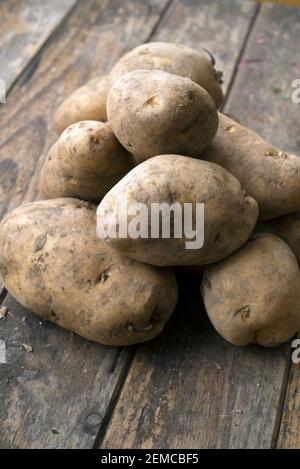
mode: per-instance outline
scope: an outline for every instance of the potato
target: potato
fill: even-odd
[[[72,197],[99,202],[108,191],[129,171],[134,167],[134,159],[120,144],[114,135],[109,124],[96,121],[83,121],[72,125],[65,130],[50,150],[45,161],[41,172],[39,188],[41,198],[48,199],[63,197]]]
[[[214,164],[180,155],[161,155],[150,159],[137,166],[112,188],[103,199],[98,208],[98,224],[97,229],[101,236],[108,234],[106,241],[110,245],[131,258],[159,266],[194,265],[198,266],[216,261],[225,257],[238,248],[249,238],[255,225],[258,214],[257,202],[243,191],[238,180],[226,170]],[[173,220],[170,224],[170,238],[160,230],[156,238],[151,232],[155,226],[155,218],[150,218],[151,210],[160,203],[166,203],[168,209],[175,206],[179,214],[179,222],[177,215],[173,214]],[[196,203],[204,203],[204,245],[186,245],[193,237],[186,230],[189,226],[180,214],[185,215],[189,206],[193,209],[191,225],[197,232],[197,238],[201,241],[202,218],[197,216]],[[108,233],[108,227],[113,227],[114,217],[119,210],[128,225],[127,233],[122,234],[124,223],[117,224],[115,239],[113,231]],[[130,231],[140,214],[134,209],[141,207],[141,223],[138,223],[137,234],[143,235],[137,238]],[[176,227],[184,228],[181,236],[175,238],[174,221],[176,221]],[[144,220],[146,220],[145,236],[142,231],[145,227]],[[128,208],[124,207],[125,200]]]
[[[265,220],[273,219],[283,215],[300,209],[300,158],[291,154],[284,153],[268,143],[255,133],[239,124],[223,114],[219,114],[219,128],[215,140],[202,157],[208,161],[221,165],[237,177],[246,191],[258,202],[260,213],[260,219]]]
[[[202,293],[208,315],[215,328],[223,337],[234,345],[258,344],[268,347],[275,346],[286,341],[294,335],[300,327],[300,273],[295,256],[286,243],[274,235],[265,233],[256,236],[238,251],[226,259],[206,268],[202,284]]]
[[[199,157],[201,153],[212,141],[216,133],[218,124],[218,115],[213,101],[206,91],[188,78],[184,78],[157,70],[139,70],[128,73],[118,80],[108,94],[107,107],[108,117],[114,133],[124,147],[138,159],[143,160],[161,154],[176,153],[190,156]]]
[[[107,121],[106,104],[107,94],[111,85],[108,76],[104,76],[94,79],[79,88],[63,101],[57,110],[54,116],[54,127],[57,132],[60,133],[70,125],[77,122],[85,120]]]
[[[290,247],[294,253],[300,265],[300,211],[295,212],[270,221],[262,222],[256,226],[256,231],[263,231],[272,233],[276,235],[286,242]]]
[[[142,342],[156,337],[162,330],[174,309],[177,299],[177,284],[173,273],[168,269],[159,269],[133,261],[112,250],[96,236],[95,217],[95,205],[74,199],[61,199],[40,201],[24,205],[11,212],[0,224],[0,274],[7,289],[21,304],[38,315],[86,338],[106,345],[121,346]]]
[[[183,77],[188,77],[207,91],[214,100],[216,107],[220,108],[223,98],[223,94],[221,86],[222,80],[222,72],[217,72],[214,67],[215,61],[211,54],[204,49],[197,51],[183,45],[164,42],[153,42],[144,44],[137,47],[126,54],[115,64],[110,74],[110,79],[113,84],[122,76],[134,70],[145,69],[149,70],[158,69],[176,75]]]

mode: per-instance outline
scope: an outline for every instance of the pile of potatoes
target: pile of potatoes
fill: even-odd
[[[54,126],[59,135],[49,152],[41,170],[39,192],[41,200],[20,206],[8,214],[0,223],[0,276],[6,288],[20,303],[40,316],[84,337],[106,345],[123,346],[149,340],[160,334],[176,307],[178,292],[175,272],[197,275],[207,313],[214,327],[227,340],[236,346],[254,343],[269,347],[277,345],[291,338],[300,328],[300,158],[279,150],[219,110],[222,103],[222,73],[216,70],[214,57],[205,49],[196,51],[180,44],[156,42],[141,45],[123,56],[115,65],[108,76],[96,78],[77,90],[60,105],[54,117]],[[99,239],[99,225],[109,225],[111,215],[124,199],[130,204],[142,204],[150,209],[152,204],[204,204],[204,244],[196,249],[186,249],[187,235],[164,237],[121,237],[119,225],[116,236]],[[123,214],[128,225],[134,216],[128,212]],[[192,211],[192,226],[197,222]]]

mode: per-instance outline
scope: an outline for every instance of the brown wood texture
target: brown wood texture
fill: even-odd
[[[242,91],[243,81],[237,80],[229,104],[229,109],[240,117],[241,121],[255,129],[281,149],[300,155],[299,121],[300,111],[299,104],[292,103],[291,96],[293,91],[292,82],[300,76],[300,61],[299,57],[300,43],[300,27],[299,10],[284,7],[265,5],[256,26],[255,31],[260,43],[246,49],[245,56],[246,61],[243,65],[248,76],[249,86],[247,95],[240,93],[240,104],[237,103],[239,90]],[[300,392],[300,365],[292,364],[283,409],[283,414],[278,416],[278,420],[281,421],[277,446],[281,448],[300,448]],[[261,91],[262,99],[257,99],[257,81],[263,86]],[[284,366],[288,368],[291,361],[292,348],[287,347],[288,357],[288,363]]]
[[[140,347],[135,357],[101,446],[105,448],[132,448],[268,448],[276,445],[290,362],[290,345],[284,345],[273,350],[253,346],[241,348],[233,347],[216,334],[209,324],[200,320],[204,314],[200,298],[196,297],[198,288],[197,281],[193,293],[191,283],[183,287],[181,303],[176,315],[166,331],[158,340]],[[260,130],[262,134],[285,147],[286,142],[297,133],[296,116],[299,111],[285,96],[285,87],[295,75],[299,34],[299,12],[284,7],[264,5],[258,15],[241,58],[225,110],[233,113],[246,124]],[[294,139],[289,144],[289,148],[298,149]],[[275,87],[279,84],[284,89],[279,93]],[[166,36],[166,19],[163,30]],[[223,45],[228,45],[223,36]]]
[[[25,311],[9,294],[5,302],[9,310],[5,320],[0,323],[0,338],[5,341],[8,360],[6,365],[0,365],[0,439],[2,447],[35,448],[91,447],[96,436],[105,424],[108,412],[115,398],[130,361],[132,349],[122,350],[106,347],[91,343],[42,321]],[[9,210],[26,200],[32,200],[35,196],[39,168],[47,150],[55,138],[50,129],[52,115],[62,98],[91,77],[107,72],[122,52],[147,40],[167,5],[167,1],[153,0],[141,1],[101,0],[88,0],[78,3],[66,20],[37,55],[15,85],[6,104],[0,107],[0,129],[0,218]],[[23,344],[33,346],[33,352],[27,352]],[[29,318],[23,323],[22,317]]]
[[[296,364],[292,364],[288,385],[283,411],[277,447],[279,448],[292,449],[300,449],[300,376],[300,363]],[[295,350],[292,348],[291,353]],[[297,357],[299,359],[299,352]],[[300,338],[299,334],[297,338]]]
[[[5,80],[7,92],[16,79],[25,68],[50,35],[73,7],[77,0],[52,0],[48,2],[44,2],[40,0],[28,0],[25,2],[21,0],[0,1],[0,16],[1,20],[0,39],[0,78]]]

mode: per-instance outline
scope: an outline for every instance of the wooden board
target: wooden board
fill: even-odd
[[[4,304],[9,308],[5,320],[1,320],[1,330],[0,335],[6,343],[7,365],[0,365],[0,394],[1,398],[0,409],[1,422],[0,429],[0,448],[80,448],[91,447],[103,423],[114,392],[122,383],[123,375],[129,364],[130,352],[120,349],[101,346],[79,337],[40,319],[22,308],[16,301],[9,297]]]
[[[3,447],[91,447],[96,436],[106,424],[107,414],[117,396],[123,374],[127,371],[132,351],[102,347],[79,338],[56,327],[42,322],[19,306],[9,295],[5,302],[11,314],[0,325],[0,337],[8,346],[8,363],[0,366],[2,376],[0,388],[0,439]],[[49,130],[53,113],[59,102],[76,87],[93,76],[107,71],[123,51],[148,39],[168,1],[148,0],[143,2],[114,0],[89,0],[79,3],[38,55],[13,88],[7,104],[1,107],[0,126],[0,218],[10,209],[35,197],[40,165],[54,137]],[[33,345],[33,353],[26,352],[22,344]],[[22,316],[28,317],[28,322],[22,323]]]
[[[257,10],[255,2],[247,0],[242,2],[233,0],[219,2],[175,0],[160,23],[152,39],[154,40],[179,42],[194,48],[202,47],[212,52],[216,60],[216,68],[223,71],[224,75],[224,82],[223,87],[225,93],[230,85],[236,63],[247,37],[248,32]]]
[[[101,446],[105,448],[171,448],[270,448],[276,444],[290,361],[289,347],[285,345],[272,350],[255,347],[236,348],[225,342],[208,323],[202,323],[201,318],[204,314],[198,291],[199,286],[197,281],[192,290],[191,284],[183,285],[182,298],[176,317],[165,333],[159,340],[141,347],[135,357]],[[299,48],[294,27],[298,17],[295,11],[277,6],[266,6],[261,9],[256,19],[245,50],[225,109],[232,112],[248,125],[252,125],[274,141],[279,139],[278,130],[280,126],[280,140],[282,144],[299,129],[294,120],[295,108],[275,93],[275,99],[271,80],[289,76],[291,69],[287,65]],[[284,105],[284,119],[275,111]],[[265,62],[252,62],[258,58],[264,58]],[[227,41],[223,38],[223,46],[227,47]],[[287,66],[287,75],[282,72]],[[267,35],[262,39],[263,31]],[[279,42],[284,36],[284,43]]]
[[[0,16],[1,20],[0,39],[1,48],[0,51],[0,78],[5,81],[7,93],[18,77],[45,42],[49,36],[58,26],[74,5],[77,0],[51,0],[51,2],[43,2],[39,0],[28,0],[25,2],[21,0],[10,0],[5,2],[0,2]]]
[[[300,449],[300,420],[299,416],[300,410],[300,364],[292,364],[285,400],[279,433],[279,437],[277,446],[278,448],[293,449]],[[295,349],[290,349],[291,354]],[[300,338],[299,334],[298,338]]]

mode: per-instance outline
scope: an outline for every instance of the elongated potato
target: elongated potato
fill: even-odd
[[[290,247],[294,253],[300,265],[300,211],[298,211],[293,213],[283,216],[277,219],[259,223],[256,228],[256,231],[260,232],[263,231],[272,233],[276,235],[286,242]]]
[[[217,108],[219,108],[223,99],[223,94],[221,86],[222,80],[222,72],[216,71],[214,67],[215,61],[211,54],[203,48],[197,51],[181,44],[162,42],[154,42],[140,45],[124,55],[120,59],[111,70],[110,77],[111,82],[114,83],[122,76],[132,71],[141,69],[148,70],[159,69],[175,75],[184,77],[188,77],[207,91],[213,99]]]
[[[243,191],[238,180],[226,170],[214,164],[180,155],[161,155],[150,159],[137,166],[115,185],[103,199],[98,208],[98,234],[103,238],[107,235],[106,242],[131,258],[159,266],[200,265],[214,262],[227,256],[242,245],[250,236],[255,225],[258,214],[257,202]],[[166,204],[161,209],[170,215],[171,221],[166,217],[164,223],[157,223],[155,216],[151,217],[151,211],[158,209],[157,204]],[[203,224],[201,212],[197,212],[197,205],[202,203],[204,207],[204,245],[201,240]],[[123,222],[124,217],[128,228],[124,237]],[[117,218],[114,238],[113,225],[115,215]],[[170,234],[163,232],[162,227],[170,228]],[[188,244],[193,238],[194,242],[192,246]],[[191,232],[190,227],[198,233]],[[127,207],[123,207],[126,200]],[[172,206],[175,210],[171,213]]]
[[[54,200],[34,202],[20,207],[11,212],[0,224],[0,274],[7,289],[20,303],[40,316],[53,322],[88,339],[108,345],[119,346],[127,345],[152,339],[160,333],[174,309],[177,299],[177,287],[175,277],[169,269],[154,268],[131,260],[112,250],[96,236],[95,217],[95,205],[74,199],[58,199]]]
[[[59,134],[70,125],[77,122],[85,120],[95,120],[104,122],[107,120],[106,105],[107,94],[111,85],[108,76],[101,76],[103,77],[95,78],[79,88],[63,101],[57,110],[54,116],[54,127]]]
[[[134,167],[134,159],[120,144],[114,135],[109,124],[96,121],[84,121],[74,124],[67,128],[51,148],[44,163],[41,173],[39,186],[40,198],[49,199],[63,197],[72,197],[90,201],[99,202],[110,189],[128,172]]]
[[[255,237],[239,250],[226,259],[206,268],[202,284],[202,293],[208,315],[216,330],[227,340],[236,345],[245,345],[251,343],[259,344],[268,347],[275,346],[288,340],[300,329],[300,273],[295,256],[286,243],[272,234],[260,234]]]
[[[218,124],[218,116],[213,100],[204,89],[189,79],[174,75],[158,70],[137,70],[129,73],[119,79],[111,89],[108,95],[107,106],[108,117],[114,133],[124,147],[137,158],[144,160],[160,154],[170,154],[175,153],[190,156],[199,157],[201,153],[212,141],[216,133]]]
[[[219,113],[219,129],[213,142],[202,157],[208,161],[221,165],[237,177],[246,191],[258,202],[260,213],[260,219],[265,220],[273,219],[300,209],[300,157],[282,152],[262,139],[259,135],[244,127],[227,116]]]

